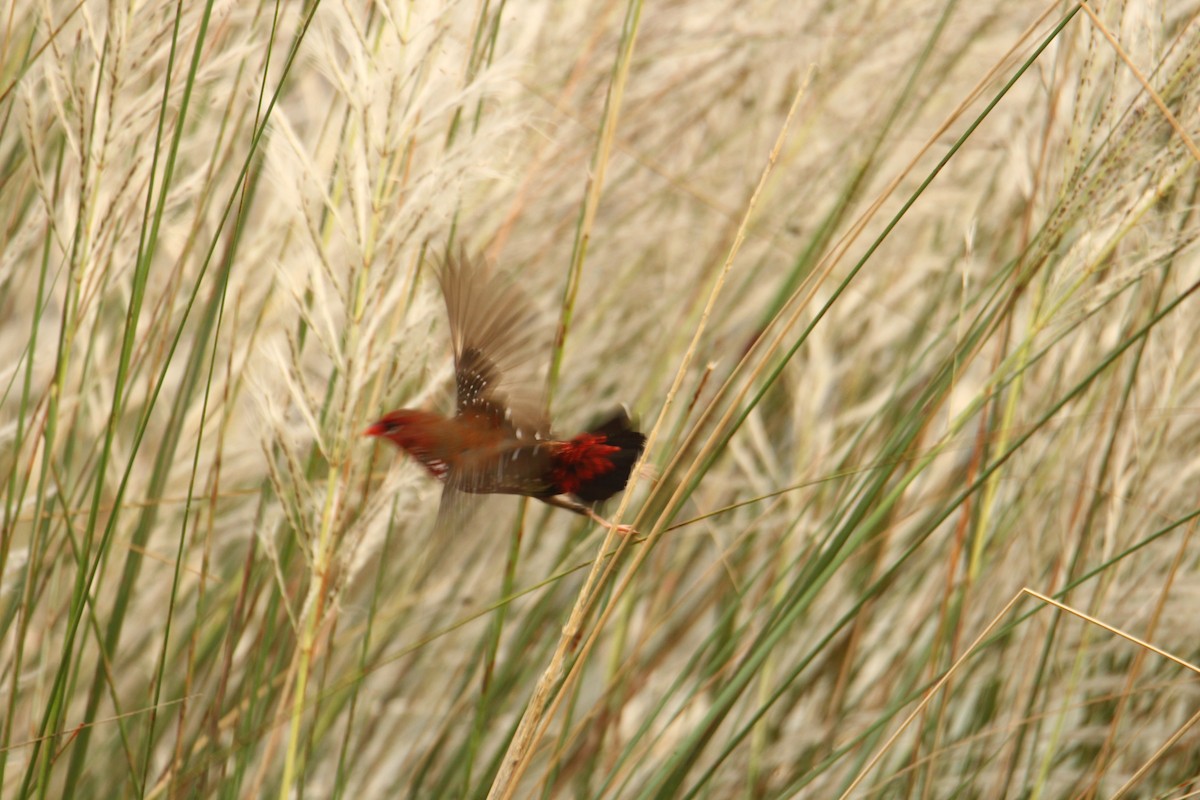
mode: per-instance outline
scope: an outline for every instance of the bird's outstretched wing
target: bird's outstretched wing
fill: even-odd
[[[549,436],[549,424],[544,395],[536,379],[540,342],[536,317],[525,297],[509,278],[467,258],[465,254],[448,257],[437,272],[447,307],[455,364],[458,416],[480,415],[505,428],[518,438]]]

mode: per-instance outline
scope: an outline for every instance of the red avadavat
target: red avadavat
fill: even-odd
[[[455,359],[457,414],[448,418],[425,410],[401,409],[386,414],[367,429],[365,435],[385,438],[401,448],[449,487],[470,493],[503,493],[527,496],[580,513],[604,523],[589,507],[623,490],[645,443],[645,436],[633,429],[626,413],[621,410],[595,429],[564,440],[552,434],[545,403],[517,373],[529,370],[533,318],[522,294],[506,279],[463,258],[449,258],[437,274],[446,302]]]

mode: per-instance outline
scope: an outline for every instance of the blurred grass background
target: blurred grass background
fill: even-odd
[[[1200,159],[1200,5],[1194,2],[1001,3],[545,2],[112,3],[27,0],[0,19],[0,787],[3,797],[1026,797],[1187,797],[1200,790],[1199,502],[1197,163]],[[496,497],[449,542],[430,542],[440,490],[417,466],[357,435],[383,409],[446,403],[451,369],[443,309],[425,257],[461,244],[516,276],[545,321],[547,378],[560,431],[571,434],[623,401],[653,435],[637,485],[607,508],[641,533],[625,539],[541,504]]]

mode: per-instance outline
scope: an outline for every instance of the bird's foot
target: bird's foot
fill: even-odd
[[[622,524],[615,524],[596,513],[591,509],[585,507],[584,514],[595,522],[608,528],[623,536],[635,535],[637,532],[632,525]]]

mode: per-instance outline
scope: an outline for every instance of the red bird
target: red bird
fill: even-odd
[[[623,490],[645,444],[645,436],[632,428],[628,416],[621,410],[595,429],[563,440],[551,434],[545,400],[529,391],[533,381],[528,372],[533,317],[524,298],[510,282],[461,258],[449,258],[437,274],[446,302],[455,359],[457,414],[448,418],[424,410],[402,409],[388,413],[365,430],[364,435],[385,438],[409,454],[449,488],[472,493],[503,493],[529,496],[609,524],[589,508]]]

